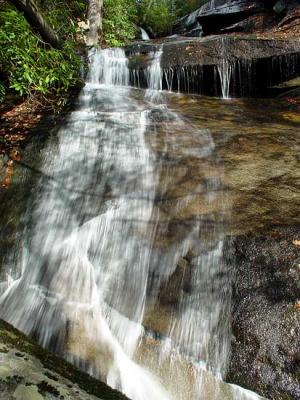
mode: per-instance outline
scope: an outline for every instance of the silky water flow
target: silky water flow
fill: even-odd
[[[208,129],[199,130],[168,108],[166,96],[161,89],[162,72],[160,66],[163,47],[154,56],[147,72],[149,90],[129,88],[129,71],[124,50],[118,49],[97,51],[90,54],[90,69],[86,84],[80,95],[77,109],[70,114],[67,121],[60,129],[56,138],[50,138],[44,150],[45,161],[41,168],[41,177],[28,203],[24,232],[6,266],[8,279],[0,284],[0,317],[39,341],[43,346],[60,354],[75,365],[126,394],[131,400],[257,399],[258,395],[221,381],[228,360],[230,337],[230,276],[222,260],[223,248],[223,230],[222,209],[217,223],[208,222],[202,217],[184,221],[184,208],[194,201],[195,196],[203,196],[208,206],[221,188],[221,178],[215,174],[219,167],[203,169],[205,184],[196,186],[188,195],[178,196],[175,207],[169,210],[168,203],[175,200],[170,189],[174,172],[183,178],[187,172],[186,158],[205,165],[214,157],[214,143]],[[174,307],[164,308],[163,298],[171,294],[175,292]],[[164,326],[158,335],[151,321],[161,321]]]

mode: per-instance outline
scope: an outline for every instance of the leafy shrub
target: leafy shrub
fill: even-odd
[[[175,9],[173,11],[173,5],[172,1],[160,0],[141,0],[139,3],[139,24],[151,28],[154,33],[160,35],[167,33],[169,33],[172,25],[176,18]]]
[[[136,5],[134,0],[104,0],[103,25],[103,32],[104,44],[110,46],[120,46],[124,44],[135,37],[136,30],[135,23],[137,19],[137,12]]]
[[[46,16],[49,23],[52,27],[59,35],[65,39],[74,40],[76,36],[77,32],[76,19],[85,17],[84,16],[87,5],[87,1],[81,0],[62,1],[60,0],[44,0],[40,1],[40,5],[41,9]]]
[[[71,41],[66,41],[63,50],[54,49],[44,43],[32,30],[22,15],[15,10],[10,8],[0,11],[0,69],[2,73],[8,81],[9,87],[21,95],[29,95],[33,93],[41,93],[46,94],[53,90],[58,93],[67,91],[71,85],[75,83],[77,79],[80,62],[80,58],[75,54],[74,45]]]
[[[195,10],[208,1],[209,0],[137,0],[139,20],[139,25],[149,28],[157,35],[170,34],[173,23],[179,18]]]

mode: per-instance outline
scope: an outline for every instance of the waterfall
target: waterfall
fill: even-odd
[[[147,32],[141,27],[140,26],[141,37],[143,41],[149,41],[150,39],[150,38]]]
[[[44,346],[57,352],[83,370],[125,393],[131,400],[197,400],[202,397],[213,399],[258,399],[255,394],[221,381],[228,359],[230,335],[230,277],[222,262],[223,242],[223,217],[225,210],[221,209],[217,224],[214,208],[218,202],[223,203],[220,165],[212,161],[215,148],[210,132],[206,129],[197,129],[167,107],[166,99],[161,94],[163,73],[160,64],[163,48],[153,55],[147,73],[150,88],[140,100],[137,91],[128,86],[129,75],[127,62],[123,49],[107,49],[90,54],[91,64],[87,82],[81,93],[78,106],[58,132],[57,137],[51,137],[43,154],[45,161],[41,168],[41,177],[29,201],[24,233],[13,254],[17,254],[14,273],[9,270],[7,282],[0,285],[0,316],[27,334],[33,336]],[[170,296],[175,280],[176,305],[165,317],[165,336],[157,343],[150,340],[145,320],[160,321],[160,315],[165,315],[164,298]],[[192,214],[192,218],[185,218],[186,209],[196,210],[200,201],[208,211],[202,217]],[[178,180],[186,179],[186,184],[177,194],[174,173]],[[201,165],[202,176],[191,180],[197,165]]]
[[[123,50],[116,47],[113,51],[109,49],[103,50],[95,54],[91,53],[91,66],[88,80],[93,83],[101,82],[103,84],[107,85],[120,86],[122,85],[127,86],[129,83],[129,78],[128,61]]]
[[[147,91],[146,96],[153,101],[158,101],[160,98],[160,93],[163,88],[162,83],[163,73],[161,67],[161,59],[163,52],[163,48],[162,46],[156,51],[150,53],[150,59],[152,60],[146,71],[147,87]]]
[[[87,84],[81,94],[79,109],[72,114],[67,124],[59,133],[58,150],[48,155],[48,163],[44,166],[43,173],[51,176],[51,181],[46,183],[42,180],[34,200],[35,204],[33,213],[34,233],[24,232],[24,246],[27,235],[31,234],[25,269],[0,299],[2,317],[27,334],[35,334],[41,344],[63,354],[67,359],[93,375],[106,380],[109,385],[122,391],[132,400],[169,399],[167,393],[150,373],[134,363],[131,359],[142,330],[141,323],[144,308],[151,248],[147,244],[147,237],[151,241],[151,231],[143,241],[133,233],[142,229],[152,214],[156,175],[152,163],[152,156],[145,144],[144,137],[146,113],[128,98],[128,89],[116,85],[127,84],[128,72],[124,51],[117,49],[97,52],[91,56],[91,68]]]
[[[223,99],[229,99],[230,85],[231,84],[232,70],[233,69],[229,53],[228,55],[227,42],[227,38],[223,36],[220,40],[219,45],[219,61],[217,67],[216,66],[217,69],[220,81],[222,95]]]
[[[232,70],[232,66],[229,61],[223,58],[222,58],[217,68],[220,80],[221,86],[222,95],[223,99],[229,99],[229,93],[231,80]]]

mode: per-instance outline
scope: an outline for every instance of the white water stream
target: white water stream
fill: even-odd
[[[222,95],[223,99],[230,99],[229,93],[232,73],[232,66],[228,60],[224,59],[222,59],[220,63],[217,67],[217,68],[219,75],[221,87]]]
[[[230,99],[230,87],[233,69],[232,63],[228,58],[228,56],[226,48],[226,38],[222,37],[220,43],[220,49],[219,47],[220,55],[220,59],[219,63],[216,68],[217,68],[218,73],[220,81],[222,95],[223,99]]]
[[[158,244],[158,237],[167,237],[175,222],[158,205],[157,192],[166,193],[174,166],[164,161],[171,153],[180,161],[182,157],[193,157],[201,162],[214,154],[214,144],[208,130],[197,131],[168,109],[162,93],[160,59],[162,50],[153,56],[153,61],[148,70],[149,89],[142,100],[136,98],[139,92],[128,87],[129,73],[124,52],[120,49],[100,51],[91,55],[91,66],[87,82],[80,96],[78,109],[71,114],[67,122],[60,130],[56,141],[51,141],[45,150],[46,162],[42,167],[44,178],[40,180],[28,204],[28,221],[20,246],[22,250],[21,256],[15,258],[14,271],[0,293],[0,316],[27,334],[32,335],[44,346],[57,352],[95,377],[102,379],[134,400],[254,399],[259,397],[236,386],[224,384],[221,379],[228,361],[230,336],[230,280],[222,260],[222,223],[209,228],[202,218],[176,225],[174,236],[181,239],[173,239],[165,246]],[[162,288],[174,275],[183,259],[187,259],[192,248],[195,253],[190,264],[189,289],[178,288],[177,311],[164,319],[169,321],[163,337],[153,346],[148,346],[143,326],[146,314],[156,315],[154,311]],[[194,193],[177,200],[175,212],[182,212],[196,194],[205,196],[208,204],[214,201],[214,193],[220,186],[220,180],[209,172],[204,172],[209,187],[197,186]],[[160,156],[151,148],[160,144],[161,139]],[[199,146],[189,145],[190,137],[197,141]]]
[[[150,39],[150,38],[147,32],[141,27],[140,26],[141,37],[143,41],[149,41]]]

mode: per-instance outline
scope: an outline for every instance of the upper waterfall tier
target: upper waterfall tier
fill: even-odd
[[[129,83],[129,79],[128,60],[123,50],[118,48],[113,49],[109,49],[98,51],[97,50],[90,53],[90,57],[91,61],[90,70],[88,76],[88,82],[95,83],[100,83],[105,85],[122,86],[127,86]]]
[[[162,79],[161,85],[163,89],[182,92],[220,96],[226,85],[226,94],[234,97],[247,96],[264,96],[268,94],[268,89],[274,85],[299,76],[300,62],[300,42],[296,39],[279,40],[263,39],[257,39],[245,36],[229,36],[216,36],[205,38],[171,38],[163,42],[163,53],[161,57]],[[143,44],[138,43],[127,46],[126,53],[129,59],[130,79],[131,84],[143,87],[148,87],[147,72],[149,64],[152,60],[152,53],[160,49],[162,44],[155,42],[151,42]],[[224,67],[230,72],[230,76],[223,75]],[[224,86],[223,76],[227,76],[228,80]]]

